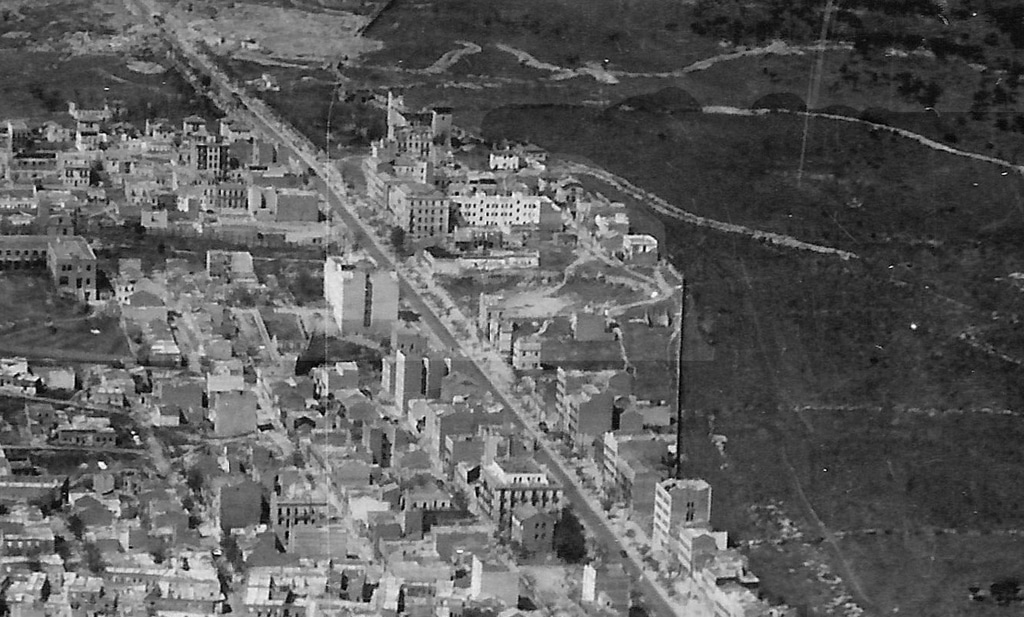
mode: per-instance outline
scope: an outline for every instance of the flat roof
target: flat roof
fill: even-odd
[[[31,249],[46,250],[51,236],[41,235],[0,235],[0,249]]]
[[[96,256],[84,238],[77,236],[54,236],[49,243],[49,250],[58,259],[64,258],[71,259],[86,259],[95,260]]]
[[[538,465],[532,458],[516,457],[498,461],[498,464],[503,471],[507,473],[545,473],[545,470]]]

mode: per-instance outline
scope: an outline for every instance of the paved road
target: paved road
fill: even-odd
[[[292,128],[267,117],[265,104],[253,100],[232,84],[204,58],[197,54],[176,28],[182,28],[173,17],[167,16],[165,33],[185,54],[194,67],[210,75],[214,87],[235,92],[247,108],[243,113],[255,127],[275,139],[286,154],[306,163],[320,174],[320,185],[338,219],[351,229],[359,231],[367,240],[363,245],[364,250],[382,265],[397,265],[368,225],[356,218],[350,209],[345,187],[336,168],[330,168],[315,154],[302,150],[308,141],[298,136]],[[596,511],[579,491],[576,480],[544,443],[535,456],[563,484],[565,496],[581,520],[607,550],[609,555],[619,555],[621,551],[628,551],[629,558],[622,560],[627,572],[638,582],[649,610],[663,617],[674,617],[682,613],[665,594],[664,590],[654,585],[642,574],[640,557],[635,551],[621,543],[604,516]],[[463,353],[463,344],[440,319],[408,279],[402,268],[398,268],[402,298],[416,311],[441,342],[453,350],[457,362],[464,372],[491,390],[496,400],[516,412],[516,422],[525,433],[538,436],[537,429],[529,425],[519,414],[521,410],[479,365]],[[138,6],[149,8],[144,0],[136,0]]]
[[[7,451],[74,451],[113,454],[128,454],[140,456],[148,456],[151,454],[146,450],[138,448],[120,447],[84,446],[62,445],[36,445],[14,444],[0,444],[0,449]]]

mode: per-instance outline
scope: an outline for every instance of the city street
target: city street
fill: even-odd
[[[234,107],[223,93],[230,92],[240,100],[244,109],[232,109],[259,130],[279,143],[281,158],[291,157],[301,161],[316,171],[320,179],[318,187],[325,193],[336,216],[347,228],[358,231],[365,240],[362,248],[381,265],[396,268],[399,274],[400,292],[404,301],[422,316],[425,324],[442,343],[453,351],[455,363],[464,373],[489,389],[497,401],[514,411],[517,422],[525,433],[537,438],[542,447],[535,456],[563,486],[565,497],[579,518],[609,555],[625,555],[624,568],[637,583],[649,611],[663,617],[682,615],[683,611],[671,601],[666,591],[658,585],[643,571],[641,556],[632,548],[618,538],[599,505],[588,501],[577,485],[578,481],[565,465],[540,438],[539,431],[525,421],[521,407],[503,389],[495,377],[484,370],[478,360],[470,358],[470,351],[437,314],[411,282],[404,268],[400,266],[365,222],[357,218],[352,211],[354,204],[348,203],[347,189],[339,171],[313,151],[310,142],[273,116],[262,101],[253,100],[242,88],[233,83],[207,58],[196,52],[184,31],[188,29],[174,17],[167,14],[163,31],[195,68],[211,77],[211,98],[227,108]],[[143,0],[137,0],[144,13],[154,14],[153,7]]]

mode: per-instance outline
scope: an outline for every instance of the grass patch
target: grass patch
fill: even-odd
[[[688,405],[699,419],[714,416],[713,432],[728,436],[725,462],[707,442],[708,422],[693,419],[686,471],[707,479],[716,489],[715,524],[740,540],[763,537],[748,512],[751,504],[778,503],[809,534],[815,530],[795,488],[798,481],[815,513],[833,530],[881,527],[914,533],[934,527],[985,530],[1018,526],[1024,514],[1013,481],[1023,465],[1016,452],[1020,419],[965,414],[931,418],[899,411],[910,408],[1024,408],[1016,366],[982,353],[956,339],[965,329],[990,327],[994,312],[1012,313],[1020,291],[996,278],[1022,269],[1024,254],[1016,238],[1024,220],[1017,207],[1020,180],[995,167],[941,154],[902,139],[840,123],[812,122],[803,182],[796,182],[803,121],[793,117],[734,118],[692,114],[665,116],[564,107],[505,109],[486,118],[486,136],[531,140],[553,151],[585,157],[698,214],[853,250],[862,258],[848,262],[759,244],[746,238],[702,230],[662,216],[664,252],[686,273],[702,321],[716,350],[714,361],[687,364]],[[903,576],[887,547],[866,545],[853,567],[880,606],[897,606],[908,614],[943,614],[929,610],[927,589],[910,591],[917,570]],[[825,584],[807,579],[799,548],[754,552],[754,570],[764,577],[764,588],[794,605],[817,606]],[[987,564],[1017,559],[1018,548],[993,546],[988,554],[961,552],[963,572],[984,572]],[[795,412],[802,406],[849,405],[850,412]],[[1018,336],[992,341],[1007,353],[1022,353]],[[965,588],[943,590],[942,598],[967,597]],[[975,605],[959,605],[945,614],[972,614]]]
[[[993,582],[1007,578],[1021,578],[1024,574],[1024,539],[1005,536],[894,535],[852,538],[844,539],[840,545],[857,572],[865,591],[876,603],[879,614],[892,613],[897,607],[900,614],[928,615],[936,617],[1001,617],[1014,612],[1014,608],[997,605],[992,599],[980,603],[969,598],[969,588],[977,585],[987,590]]]
[[[1022,391],[1006,381],[1006,368],[977,357],[954,338],[968,326],[988,324],[992,312],[1013,304],[1018,292],[992,278],[1022,269],[1024,254],[1015,237],[1024,224],[1024,215],[1015,206],[1021,181],[995,167],[939,153],[902,139],[840,123],[815,123],[810,138],[803,184],[796,182],[802,122],[796,117],[737,118],[691,114],[668,117],[553,107],[504,110],[489,117],[488,135],[537,141],[552,150],[583,155],[695,213],[853,251],[863,258],[851,263],[759,247],[750,241],[708,233],[665,219],[668,255],[686,270],[705,315],[719,325],[714,335],[732,364],[732,377],[764,362],[765,353],[778,376],[778,399],[787,403],[901,403],[911,405],[1017,405]],[[738,386],[720,404],[738,404],[766,385],[761,378],[745,385],[729,378],[723,392]],[[968,370],[971,363],[981,361],[986,370]]]
[[[162,117],[175,121],[194,113],[211,115],[213,110],[208,100],[197,94],[190,84],[173,69],[157,75],[136,73],[128,69],[123,58],[106,55],[88,55],[64,57],[55,53],[0,50],[0,114],[9,117],[18,117],[41,121],[66,112],[67,102],[74,101],[83,107],[101,107],[104,102],[120,101],[125,107],[124,120],[141,122],[147,118]]]
[[[566,0],[528,0],[513,5],[495,0],[436,0],[429,2],[398,1],[366,31],[366,36],[383,41],[386,49],[366,57],[368,62],[394,63],[400,60],[409,68],[425,68],[446,52],[456,47],[455,40],[468,40],[483,46],[502,43],[526,50],[545,62],[575,66],[591,61],[609,60],[612,67],[636,70],[672,70],[681,62],[697,60],[714,48],[714,42],[687,33],[689,8],[680,3],[657,0],[640,0],[624,4],[610,0],[593,0],[583,3]]]
[[[65,352],[69,353],[68,359],[80,352],[106,357],[124,357],[128,355],[127,345],[116,318],[108,315],[90,314],[87,308],[57,294],[46,276],[16,275],[0,275],[0,316],[0,350],[6,353],[37,356],[42,355],[60,360]]]

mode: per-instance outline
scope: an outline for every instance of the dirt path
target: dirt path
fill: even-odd
[[[668,202],[660,197],[642,189],[621,177],[605,170],[574,162],[568,162],[565,167],[572,173],[589,175],[604,181],[620,191],[643,202],[658,213],[698,226],[717,230],[726,233],[742,235],[759,241],[784,247],[836,256],[844,260],[857,259],[857,254],[832,247],[805,242],[787,235],[759,230],[744,226],[720,221],[694,214]]]
[[[781,452],[782,461],[786,468],[803,510],[813,524],[817,527],[825,542],[832,551],[840,567],[843,579],[849,586],[857,603],[864,609],[870,610],[874,605],[863,589],[852,567],[840,549],[835,535],[818,516],[803,490],[802,485],[796,472],[789,460],[783,448]]]
[[[462,59],[467,56],[480,53],[483,49],[474,43],[466,41],[455,41],[463,47],[448,51],[444,54],[429,67],[422,71],[429,74],[439,74],[447,71]]]
[[[560,80],[583,76],[589,76],[600,82],[612,85],[620,82],[614,73],[605,70],[599,63],[590,63],[584,67],[574,69],[563,67],[539,60],[528,52],[503,44],[496,44],[497,48],[516,57],[519,62],[528,67],[553,73],[553,79]]]
[[[528,52],[503,44],[495,45],[501,50],[515,56],[520,63],[528,67],[553,73],[552,79],[560,80],[578,77],[591,77],[600,82],[610,84],[618,84],[620,78],[673,78],[709,69],[717,64],[750,57],[769,55],[803,55],[809,52],[851,50],[853,44],[844,42],[798,46],[790,45],[782,41],[774,41],[764,46],[724,53],[697,61],[674,71],[658,72],[639,72],[620,70],[607,70],[597,62],[575,69],[561,66],[539,60]]]
[[[640,78],[664,78],[679,77],[687,74],[706,70],[717,64],[745,58],[768,55],[803,55],[809,52],[826,51],[841,51],[853,49],[852,43],[841,42],[822,45],[818,44],[798,46],[790,45],[782,41],[773,41],[769,45],[720,54],[694,62],[678,70],[666,72],[649,72],[609,71],[614,75],[619,77]]]
[[[912,140],[928,148],[956,156],[966,158],[999,166],[1020,174],[1024,174],[1024,165],[1020,165],[1001,159],[955,148],[908,130],[841,115],[812,112],[800,112],[781,110],[746,109],[727,106],[709,106],[703,108],[702,112],[706,114],[744,116],[748,117],[763,116],[774,113],[780,113],[805,117],[852,123],[887,132]]]

